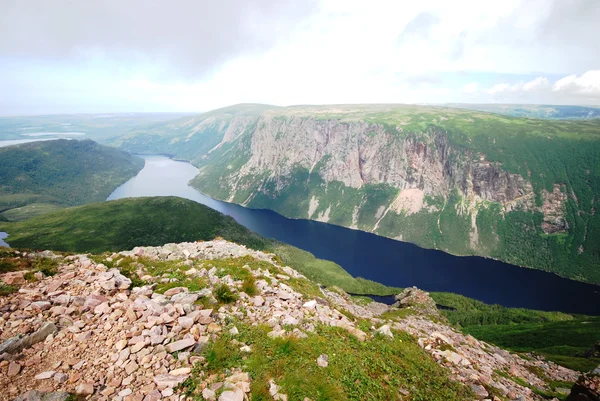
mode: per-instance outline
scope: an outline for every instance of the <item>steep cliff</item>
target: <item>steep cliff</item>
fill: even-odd
[[[119,143],[123,148],[136,151],[146,141],[146,151],[168,153],[190,160],[200,167],[200,173],[191,184],[210,196],[256,208],[269,208],[289,217],[312,219],[373,232],[377,234],[455,253],[489,256],[517,264],[542,269],[585,281],[600,282],[600,246],[594,239],[600,235],[600,220],[595,214],[600,193],[600,123],[596,121],[547,121],[500,116],[483,112],[416,106],[310,106],[279,108],[245,105],[215,111],[178,124],[176,129],[156,126],[147,132],[137,132],[122,138]]]

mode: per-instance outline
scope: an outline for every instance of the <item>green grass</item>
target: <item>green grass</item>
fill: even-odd
[[[62,207],[57,205],[40,203],[34,203],[25,206],[8,210],[0,215],[6,218],[6,221],[21,221],[26,220],[30,218],[49,213],[62,209]]]
[[[204,371],[206,375],[223,373],[228,369],[236,367],[248,372],[252,379],[250,400],[271,400],[268,391],[270,378],[275,380],[281,392],[287,394],[290,401],[301,400],[307,397],[315,401],[334,400],[386,400],[441,401],[464,400],[470,397],[467,388],[448,379],[448,372],[422,351],[410,336],[396,332],[394,341],[379,335],[366,342],[360,342],[342,329],[320,325],[304,339],[290,338],[271,338],[266,334],[272,329],[265,326],[252,326],[236,322],[240,334],[234,337],[226,333],[205,348],[202,355],[206,358],[205,362],[194,369],[194,375],[183,386],[190,396],[196,391],[200,371]],[[252,352],[247,355],[241,353],[238,346],[232,345],[233,338],[251,346]],[[318,368],[316,361],[322,352],[329,356],[328,368]],[[403,397],[399,392],[400,388],[409,391],[410,397]]]
[[[17,291],[18,291],[19,287],[14,285],[8,285],[2,282],[0,282],[0,297],[9,295]]]

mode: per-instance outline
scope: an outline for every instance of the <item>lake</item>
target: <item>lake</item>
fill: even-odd
[[[163,156],[144,156],[146,163],[140,173],[117,189],[109,196],[108,200],[130,197],[153,196],[178,196],[196,201],[233,217],[236,221],[262,236],[276,239],[306,250],[318,257],[336,262],[354,276],[359,276],[393,286],[404,287],[415,286],[428,291],[444,291],[457,293],[492,304],[496,303],[504,306],[600,315],[600,287],[565,279],[553,274],[519,267],[493,260],[479,257],[458,257],[440,251],[424,249],[412,244],[393,240],[369,233],[314,221],[289,219],[269,210],[257,210],[215,200],[188,186],[188,182],[197,175],[198,169],[186,162],[175,161]]]

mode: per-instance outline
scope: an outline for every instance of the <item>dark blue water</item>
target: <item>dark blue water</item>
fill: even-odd
[[[162,156],[147,156],[145,168],[135,177],[116,190],[108,199],[143,196],[179,196],[197,201],[233,217],[241,224],[263,236],[277,239],[308,251],[320,258],[331,260],[339,264],[351,274],[380,282],[392,286],[404,287],[415,286],[428,291],[444,291],[457,293],[489,303],[496,303],[504,306],[600,315],[600,287],[561,278],[553,274],[519,267],[480,257],[458,257],[440,251],[424,249],[414,245],[389,239],[364,232],[313,221],[288,219],[272,211],[251,209],[209,198],[186,184],[197,174],[197,169],[188,163],[174,161]]]

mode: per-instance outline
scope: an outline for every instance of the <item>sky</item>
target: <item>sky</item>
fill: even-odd
[[[262,103],[278,105],[361,103],[515,103],[600,105],[600,0],[417,0],[218,0],[0,0],[0,115],[121,112],[201,112],[238,103]]]

